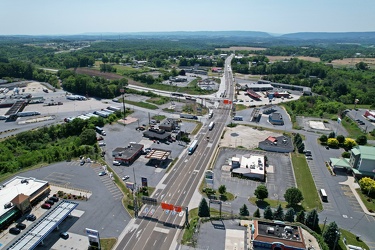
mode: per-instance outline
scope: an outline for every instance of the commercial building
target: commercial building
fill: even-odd
[[[112,152],[112,156],[115,158],[113,159],[125,165],[129,165],[135,161],[138,156],[142,153],[144,145],[142,144],[136,144],[130,143],[130,144],[128,147],[124,148],[119,147],[114,149]]]
[[[352,170],[356,177],[368,176],[373,177],[375,176],[375,147],[363,146],[357,146],[352,148],[350,152],[350,159],[340,158],[331,158],[330,161],[331,166],[335,169],[343,169]]]
[[[244,155],[237,155],[234,157],[232,157],[230,162],[232,175],[235,176],[245,177],[257,179],[264,181],[265,179],[265,160],[264,155],[257,155],[248,154]]]
[[[26,178],[17,176],[2,185],[0,189],[0,230],[6,227],[23,214],[31,210],[32,206],[38,203],[42,199],[50,193],[50,187],[47,181],[38,180],[34,178]]]
[[[269,116],[269,122],[274,125],[284,125],[284,123],[283,118],[281,114],[277,112],[273,113],[272,112]]]
[[[164,131],[166,130],[162,130],[150,129],[147,131],[143,132],[143,136],[152,139],[164,141],[169,139],[171,135],[171,133],[167,132]]]
[[[161,129],[165,131],[172,132],[170,131],[175,130],[178,125],[178,121],[175,119],[171,118],[167,118],[167,119],[158,125],[159,129]]]
[[[307,249],[306,246],[301,228],[297,226],[287,225],[283,222],[279,223],[273,222],[265,222],[254,220],[251,226],[251,238],[253,246],[253,249],[261,249],[284,250],[303,250]]]

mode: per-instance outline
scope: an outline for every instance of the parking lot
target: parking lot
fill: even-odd
[[[111,155],[113,150],[118,147],[127,147],[131,141],[133,142],[144,145],[144,148],[153,148],[167,150],[171,150],[170,160],[174,159],[178,157],[186,147],[185,143],[176,141],[169,144],[152,140],[143,136],[143,132],[135,129],[140,125],[149,123],[149,117],[147,113],[136,110],[134,110],[134,113],[130,115],[131,118],[135,118],[133,123],[127,124],[126,126],[117,123],[105,125],[104,129],[107,134],[104,138],[106,145],[103,149],[106,153],[105,158],[106,161],[118,175],[122,177],[126,175],[130,177],[127,181],[141,184],[141,177],[147,177],[149,186],[155,187],[164,175],[166,171],[166,165],[158,168],[148,165],[149,159],[145,158],[145,155],[141,155],[129,166],[122,165],[118,166],[113,165],[114,157]],[[181,130],[190,133],[194,130],[196,123],[183,120],[180,124]]]
[[[20,176],[27,177],[33,177],[39,179],[45,180],[65,186],[68,188],[74,188],[82,190],[82,197],[88,194],[83,190],[87,190],[91,192],[88,200],[74,200],[80,203],[76,210],[83,211],[83,215],[72,224],[67,231],[74,234],[85,235],[85,227],[99,230],[102,237],[118,237],[122,230],[130,220],[130,216],[124,209],[121,201],[122,195],[121,191],[116,187],[112,180],[110,180],[108,175],[104,176],[98,176],[98,172],[102,171],[100,164],[87,163],[80,167],[79,161],[73,161],[71,162],[62,162],[54,164],[38,169],[22,173]]]
[[[242,202],[236,201],[232,202],[232,204],[224,204],[230,207],[235,213],[239,213],[239,207],[242,206],[247,199],[254,196],[254,192],[257,186],[262,184],[266,185],[268,190],[270,199],[284,201],[284,192],[290,187],[295,187],[295,181],[291,163],[288,154],[274,153],[262,151],[228,148],[222,148],[215,163],[214,172],[214,188],[218,189],[220,185],[226,185],[227,191],[235,195]],[[257,181],[245,179],[241,179],[236,177],[231,177],[230,172],[226,172],[221,170],[222,165],[227,164],[227,160],[237,154],[243,155],[250,153],[266,155],[268,159],[267,175],[266,182]]]

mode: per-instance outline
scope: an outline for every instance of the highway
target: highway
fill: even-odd
[[[183,212],[179,213],[175,213],[163,211],[160,206],[144,205],[139,214],[138,218],[134,219],[126,229],[124,237],[119,239],[116,249],[173,249],[176,244],[176,240],[185,222],[185,209],[189,204],[204,175],[204,173],[214,153],[221,136],[223,130],[230,118],[231,105],[224,106],[221,102],[218,108],[214,110],[214,116],[209,120],[215,122],[215,126],[213,130],[209,132],[207,123],[203,126],[201,130],[194,139],[198,140],[199,144],[193,155],[188,155],[186,151],[178,161],[171,172],[159,184],[152,197],[158,199],[158,202],[164,202],[183,207]],[[232,57],[226,59],[225,76],[225,87],[228,99],[233,99],[233,88],[231,72],[227,69]]]

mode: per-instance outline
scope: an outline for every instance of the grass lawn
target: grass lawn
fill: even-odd
[[[170,100],[170,98],[168,97],[152,97],[154,98],[150,98],[146,101],[152,103],[153,103],[157,105],[161,105],[169,102]]]
[[[158,109],[158,107],[152,104],[144,102],[137,102],[133,101],[125,100],[125,103],[140,107],[149,109],[154,110]]]
[[[344,250],[346,250],[347,249],[343,242],[343,238],[346,238],[347,245],[361,246],[364,250],[365,249],[369,250],[369,248],[361,239],[357,240],[355,235],[350,232],[343,229],[340,229],[341,236],[340,237],[339,245],[339,249]]]
[[[370,210],[375,211],[375,200],[373,199],[370,200],[372,201],[367,201],[368,197],[367,195],[362,193],[361,189],[356,189],[357,192],[361,198],[361,199],[365,205],[368,210],[370,211],[372,211]]]
[[[120,75],[128,75],[134,73],[140,73],[147,72],[150,71],[146,68],[142,68],[140,69],[138,68],[134,68],[130,66],[117,65],[113,65],[113,67],[117,69],[116,73]]]
[[[163,115],[155,115],[151,117],[153,118],[152,119],[161,121],[165,119],[167,117]]]
[[[245,110],[247,107],[245,105],[241,104],[236,104],[235,107],[236,107],[236,111],[238,111]]]
[[[196,135],[200,130],[203,124],[200,122],[194,122],[197,124],[193,131],[192,130],[191,135]]]
[[[298,189],[301,191],[304,198],[302,205],[307,211],[311,210],[315,208],[321,211],[322,209],[322,205],[312,176],[309,168],[307,164],[304,154],[292,153],[292,162]]]
[[[114,246],[116,243],[117,239],[115,238],[102,238],[104,239],[100,239],[101,249],[106,250],[111,250]]]
[[[364,104],[356,104],[358,105],[352,104],[346,104],[347,108],[352,109],[354,109],[355,105],[357,107],[355,108],[362,109],[371,109],[371,105],[369,103],[368,105]]]
[[[263,209],[267,207],[268,206],[273,207],[271,208],[276,208],[280,203],[282,207],[283,208],[285,209],[287,205],[287,202],[283,201],[273,200],[267,198],[262,201],[257,199],[256,197],[251,197],[250,199],[249,197],[249,202],[254,205],[258,206],[258,207]]]
[[[349,134],[348,138],[349,137],[355,139],[361,135],[366,135],[369,141],[370,140],[374,140],[375,138],[371,134],[367,133],[367,134],[362,131],[358,126],[358,124],[347,117],[346,116],[343,120],[342,118],[342,124]]]

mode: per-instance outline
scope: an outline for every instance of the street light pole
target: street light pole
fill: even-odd
[[[333,250],[335,250],[337,245],[338,240],[340,235],[340,232],[338,231],[336,231],[336,236],[334,244],[334,246]]]
[[[123,102],[124,116],[124,122],[126,119],[126,111],[124,98],[124,94],[125,90],[123,86],[122,90],[121,88],[120,91],[122,95]]]

